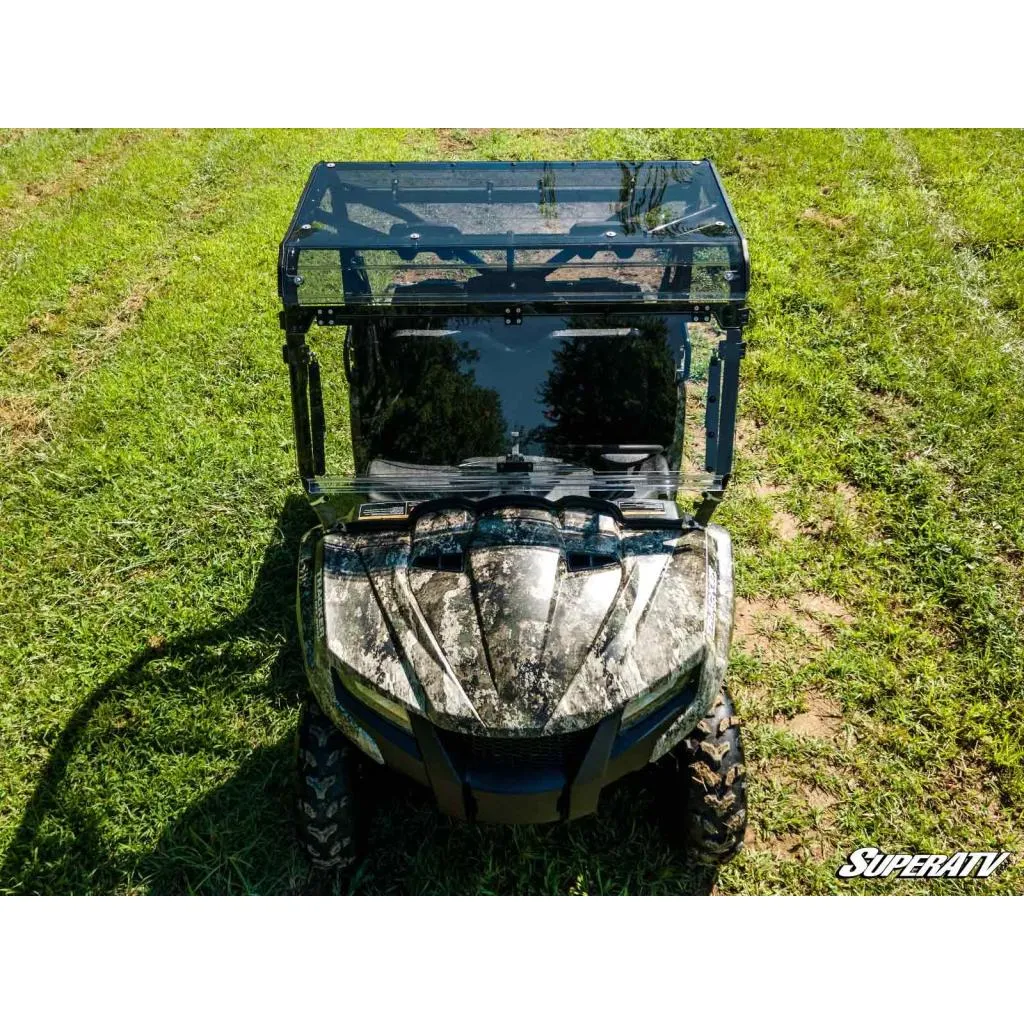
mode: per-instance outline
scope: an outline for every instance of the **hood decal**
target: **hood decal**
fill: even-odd
[[[333,659],[443,726],[470,732],[559,732],[588,727],[665,677],[688,668],[704,655],[707,572],[703,531],[631,531],[593,513],[591,526],[537,510],[502,510],[475,518],[471,513],[445,513],[443,522],[418,522],[413,536],[399,533],[330,536],[325,540],[324,583],[327,643]],[[421,553],[446,550],[463,570],[431,568]],[[577,551],[601,551],[605,559],[589,568],[572,569],[580,560],[566,557]]]
[[[470,551],[468,570],[480,622],[485,650],[498,694],[503,700],[526,704],[537,714],[545,704],[545,654],[552,615],[558,602],[560,583],[560,551],[555,548],[523,547],[482,548]]]

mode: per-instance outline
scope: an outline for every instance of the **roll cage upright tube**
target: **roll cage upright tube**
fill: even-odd
[[[311,354],[307,344],[305,330],[286,329],[286,342],[283,348],[283,357],[289,369],[289,375],[293,422],[298,470],[303,483],[315,476],[313,442],[309,398],[309,373]]]
[[[720,502],[732,474],[739,381],[740,362],[745,354],[745,343],[742,337],[742,326],[726,327],[725,335],[710,363],[705,425],[706,445],[706,469],[715,473],[715,487],[704,492],[695,517],[700,524],[706,525]]]

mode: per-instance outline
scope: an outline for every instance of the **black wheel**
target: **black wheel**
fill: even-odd
[[[325,870],[344,869],[354,863],[361,849],[362,829],[358,803],[360,767],[358,751],[331,722],[311,695],[306,700],[300,715],[298,730],[298,800],[297,813],[299,838],[314,867]]]
[[[728,693],[723,687],[709,713],[674,751],[667,755],[670,779],[668,796],[674,813],[683,812],[682,834],[691,855],[698,863],[712,866],[726,863],[742,849],[747,816],[745,765],[738,718]]]

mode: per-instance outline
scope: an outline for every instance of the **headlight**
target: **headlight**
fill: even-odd
[[[408,713],[404,707],[375,688],[363,682],[352,673],[335,670],[336,679],[359,701],[407,732],[412,732],[411,722]]]
[[[693,676],[693,671],[687,671],[668,677],[647,691],[629,701],[624,707],[621,720],[622,725],[641,717],[654,710],[685,685]]]

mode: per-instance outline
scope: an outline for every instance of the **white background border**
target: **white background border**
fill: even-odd
[[[976,0],[966,6],[869,0],[858,2],[713,0],[608,4],[517,0],[418,3],[392,2],[271,4],[186,0],[158,4],[105,0],[32,4],[5,4],[0,62],[0,126],[63,125],[287,126],[343,122],[347,126],[502,125],[507,126],[600,125],[790,126],[1020,125],[1022,115],[1020,75],[1021,12],[1015,4]]]
[[[287,125],[338,122],[353,126],[618,124],[775,125],[1012,125],[1021,123],[1018,8],[986,1],[959,6],[877,3],[559,4],[509,0],[499,3],[245,5],[187,1],[173,4],[99,3],[7,5],[0,62],[1,125]],[[11,898],[0,903],[0,950],[7,1021],[345,1020],[634,1021],[762,1019],[936,1021],[995,1013],[1015,992],[1019,930],[1010,931],[1012,903],[990,899],[735,899],[561,900],[410,899],[94,900]]]
[[[934,1021],[988,1019],[1002,1007],[1008,1020],[1020,1018],[1014,1010],[1019,939],[1006,898],[669,898],[622,900],[586,898],[467,898],[37,899],[16,896],[0,903],[5,1020],[13,1021],[225,1021],[362,1022],[393,1021],[581,1022],[744,1021]]]

